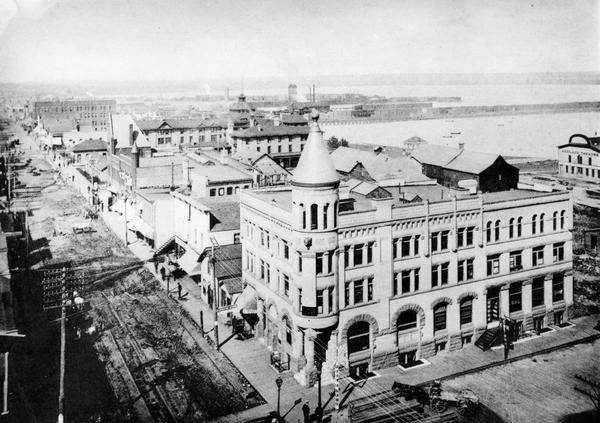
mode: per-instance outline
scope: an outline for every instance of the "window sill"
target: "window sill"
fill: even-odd
[[[340,309],[340,311],[350,310],[356,308],[360,307],[365,306],[376,304],[380,302],[380,300],[370,300],[372,301],[358,303],[356,304],[350,305]]]

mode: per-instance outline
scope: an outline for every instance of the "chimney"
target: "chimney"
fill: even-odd
[[[189,158],[185,157],[182,163],[183,176],[182,180],[184,181],[186,186],[189,188],[191,187],[190,170],[190,165]]]
[[[459,150],[464,150],[464,146],[465,144],[464,142],[460,142],[459,144],[458,142],[458,146]]]
[[[133,144],[133,124],[129,124],[129,145],[132,146]]]

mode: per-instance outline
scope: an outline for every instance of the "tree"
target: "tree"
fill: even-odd
[[[341,146],[346,147],[348,146],[348,142],[343,138],[341,140],[334,136],[332,136],[328,141],[328,147],[332,150],[334,150]]]

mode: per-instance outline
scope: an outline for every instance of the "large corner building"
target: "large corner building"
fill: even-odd
[[[373,199],[349,192],[341,186],[318,125],[318,114],[313,112],[307,141],[289,187],[241,191],[241,230],[243,249],[243,281],[246,285],[238,303],[242,313],[257,314],[256,335],[294,372],[301,383],[311,385],[316,381],[318,367],[322,366],[324,379],[336,363],[343,365],[345,374],[358,375],[392,365],[410,365],[417,360],[472,344],[485,330],[498,326],[500,317],[510,317],[521,323],[523,330],[540,329],[549,325],[559,325],[568,319],[573,300],[571,227],[572,205],[569,192],[539,193],[515,190],[474,195],[435,202],[399,203],[390,198]]]

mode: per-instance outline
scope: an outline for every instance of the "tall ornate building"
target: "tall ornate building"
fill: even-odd
[[[314,384],[319,365],[325,378],[334,365],[340,364],[353,376],[394,365],[410,366],[430,356],[462,348],[474,342],[484,332],[498,326],[500,317],[510,317],[519,323],[524,332],[563,324],[568,318],[573,299],[571,227],[572,205],[569,192],[544,193],[516,190],[473,195],[434,202],[402,203],[391,197],[372,198],[349,192],[340,182],[327,150],[318,122],[318,114],[313,111],[307,142],[289,187],[242,191],[240,216],[243,250],[243,281],[246,285],[239,306],[242,312],[257,314],[256,334],[296,373],[296,378],[303,384]]]

